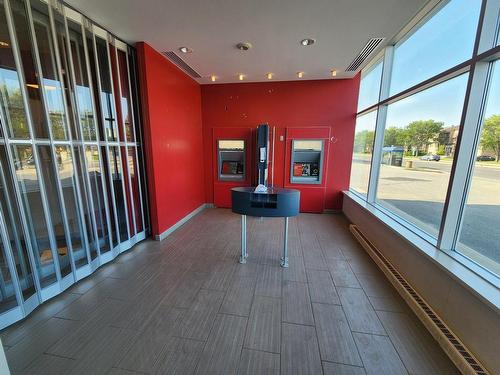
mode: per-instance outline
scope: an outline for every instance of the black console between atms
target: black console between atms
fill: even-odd
[[[293,189],[287,189],[268,187],[267,193],[256,193],[254,187],[238,187],[232,189],[232,211],[238,214],[259,217],[290,217],[298,215],[299,211],[300,191]]]
[[[269,126],[267,124],[258,126],[257,133],[257,156],[256,154],[258,177],[258,187],[238,187],[231,189],[232,211],[242,215],[241,250],[240,263],[246,263],[247,254],[246,243],[246,216],[265,217],[284,217],[285,221],[283,255],[281,262],[281,267],[288,267],[288,256],[287,252],[288,234],[288,218],[299,214],[300,198],[300,191],[293,189],[287,189],[271,187],[267,186],[268,163],[269,147]]]

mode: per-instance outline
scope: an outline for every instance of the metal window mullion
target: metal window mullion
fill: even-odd
[[[125,115],[122,109],[120,109],[121,113],[122,127],[122,134],[124,143],[125,153],[125,161],[122,155],[121,161],[123,172],[122,170],[122,174],[125,178],[124,170],[126,166],[127,170],[127,177],[129,189],[129,200],[131,205],[133,226],[134,230],[134,236],[137,231],[137,227],[135,211],[135,206],[134,201],[132,195],[132,187],[129,167],[128,158],[128,150],[126,132]],[[118,56],[118,49],[114,45],[115,51],[115,61],[117,73],[118,93],[118,101],[121,105],[122,93],[121,80],[119,63]],[[130,227],[129,230],[129,238],[133,237],[131,232],[130,234]],[[124,195],[125,200],[127,195]],[[130,108],[130,103],[128,103],[128,104]],[[130,92],[129,97],[130,99]]]
[[[58,176],[54,143],[50,117],[47,106],[47,99],[45,90],[43,88],[43,73],[41,67],[41,62],[39,54],[31,9],[30,0],[25,0],[27,4],[27,10],[33,46],[33,54],[35,57],[35,68],[37,69],[39,76],[40,87],[42,94],[42,105],[44,114],[47,122],[49,135],[50,147],[50,151],[52,155],[52,167],[56,177],[56,188],[61,210],[63,224],[67,245],[70,252],[72,253],[72,248],[71,239],[67,222],[66,210],[62,193],[62,187]],[[41,184],[42,201],[47,210],[47,215],[50,221],[51,229],[53,229],[53,224],[49,215],[50,209],[48,202],[47,192],[45,188],[45,184],[42,177],[40,180]],[[51,231],[54,241],[54,252],[56,268],[58,273],[59,281],[62,279],[56,240],[53,231]],[[38,148],[34,147],[34,148],[38,154]],[[74,264],[71,264],[73,271],[74,269]],[[41,172],[40,163],[39,165],[39,169]]]
[[[130,73],[130,68],[128,54],[127,50],[126,62],[127,66],[127,76],[129,87],[129,95],[130,101],[129,105],[131,109],[131,120],[134,137],[134,143],[135,161],[134,165],[137,184],[139,190],[139,194],[142,225],[143,231],[145,230],[145,223],[144,212],[142,191],[141,180],[139,176],[138,160],[137,141],[137,136],[135,118],[135,112],[133,102],[132,90],[132,85]],[[137,226],[136,229],[137,232]]]
[[[11,177],[14,182],[15,195],[19,209],[19,213],[25,238],[25,242],[27,247],[28,257],[31,264],[32,275],[35,288],[39,301],[42,301],[41,292],[40,276],[38,273],[38,266],[37,259],[39,259],[39,253],[35,259],[35,253],[30,240],[31,236],[25,210],[21,192],[17,177],[13,160],[12,150],[9,144],[7,143],[6,151],[10,166]],[[4,0],[7,22],[12,46],[12,50],[19,80],[22,100],[27,121],[28,129],[30,136],[30,141],[32,141],[34,135],[33,128],[33,121],[31,113],[26,89],[24,73],[20,56],[19,46],[17,41],[10,4],[10,0]],[[2,121],[4,134],[6,134],[5,122]],[[50,242],[50,234],[49,239]]]
[[[74,188],[73,193],[76,194],[76,204],[77,214],[80,220],[79,226],[83,240],[83,248],[87,255],[88,264],[90,262],[89,243],[85,226],[85,219],[83,213],[83,204],[81,198],[81,191],[79,186],[78,169],[76,166],[76,161],[72,143],[73,138],[72,131],[69,121],[69,117],[73,115],[73,120],[77,123],[73,112],[70,113],[67,104],[67,99],[64,87],[64,81],[62,71],[62,66],[57,35],[53,6],[49,3],[49,18],[52,34],[57,70],[62,89],[62,95],[63,107],[66,114],[66,121],[69,143],[68,145],[72,159],[73,173],[72,179],[74,184]],[[72,80],[72,73],[73,68],[72,65],[67,67],[71,72],[67,72],[68,80],[69,100],[72,100],[72,96],[70,95],[73,91]],[[73,272],[76,272],[76,265],[72,245],[71,246],[70,259],[72,263]],[[64,29],[67,43],[69,39],[66,27]],[[63,20],[65,25],[65,17],[62,13]],[[72,51],[68,48],[68,55]],[[72,101],[73,105],[76,109],[74,101]],[[60,180],[59,174],[57,174],[58,180]],[[68,230],[68,233],[71,237],[71,233]],[[62,182],[61,184],[61,194],[62,192]]]
[[[438,248],[445,250],[453,250],[458,234],[463,210],[466,203],[468,188],[470,184],[473,173],[475,161],[475,152],[480,139],[480,133],[483,113],[487,98],[486,91],[491,70],[491,64],[486,62],[476,64],[474,71],[469,78],[471,81],[468,96],[464,104],[464,115],[460,125],[460,133],[452,169],[448,186],[447,198],[445,204],[441,226],[440,234],[438,238]]]
[[[116,234],[118,244],[121,243],[116,207],[114,195],[114,189],[112,185],[112,180],[109,179],[109,175],[110,167],[108,169],[108,182],[105,177],[102,179],[103,183],[104,192],[103,196],[105,204],[106,210],[109,214],[110,211],[109,204],[113,204],[113,215],[114,217]],[[97,47],[95,35],[92,31],[92,38],[94,54],[94,59],[96,66],[96,76],[97,80],[98,96],[97,100],[101,100],[100,96],[102,91],[101,84],[99,62],[97,52]],[[109,156],[107,142],[106,143],[107,137],[105,126],[105,120],[103,110],[101,110],[101,120],[103,125],[104,137],[105,140],[104,145],[104,149],[106,153],[107,158],[108,166],[109,167]],[[104,177],[104,167],[103,169],[104,161],[101,152],[101,146],[97,147],[100,156],[100,160],[101,170]],[[108,202],[108,197],[106,189],[107,183],[110,183],[110,187],[109,191],[111,192],[112,202]],[[111,228],[110,224],[110,250],[113,249]],[[101,144],[101,141],[98,142]],[[97,139],[99,140],[99,136]],[[102,107],[102,101],[101,104]]]
[[[382,154],[382,150],[384,142],[385,128],[387,115],[388,105],[382,105],[378,107],[376,119],[375,133],[370,172],[367,196],[367,202],[374,203],[376,199]],[[394,52],[394,46],[387,46],[385,49],[384,54],[382,74],[379,95],[379,102],[385,99],[389,96]]]
[[[489,81],[491,77],[492,63],[477,60],[480,46],[486,44],[493,45],[496,41],[496,31],[498,19],[499,0],[483,1],[476,34],[471,65],[463,107],[459,133],[457,141],[456,152],[452,166],[438,239],[438,247],[443,250],[454,250],[461,226],[463,213],[467,200],[468,193],[474,170],[476,149],[479,144],[485,106],[487,101]],[[485,17],[487,6],[496,9],[497,17]]]
[[[121,154],[121,149],[119,145],[119,134],[117,134],[118,148],[118,154],[120,157],[120,161],[122,164],[120,167],[121,172],[121,176],[120,180],[122,188],[122,192],[124,201],[125,216],[126,222],[128,239],[131,238],[127,199],[126,191],[125,186],[125,181],[123,167],[123,162]],[[115,122],[117,125],[117,133],[119,133],[118,118],[117,108],[115,107],[116,95],[113,82],[114,78],[112,73],[112,69],[110,49],[110,43],[106,40],[106,44],[108,63],[110,77],[111,95],[113,99],[111,102],[112,109],[114,109]],[[113,48],[115,48],[115,58],[117,54],[115,46],[113,44]],[[122,115],[122,123],[123,121],[123,113]],[[117,69],[117,76],[118,74],[118,66]],[[114,201],[116,202],[115,196]],[[119,80],[119,77],[116,78]]]
[[[83,141],[83,130],[80,117],[79,104],[76,95],[76,79],[74,69],[74,63],[71,48],[71,40],[69,36],[69,30],[66,15],[63,13],[64,27],[66,35],[66,42],[68,51],[69,67],[69,80],[73,96],[72,96],[75,113],[74,119]],[[74,154],[74,145],[81,147],[80,151],[83,153],[80,161],[85,170],[81,172],[83,177],[82,181],[84,182],[83,190],[85,190],[85,196],[90,202],[91,207],[89,215],[94,235],[94,244],[97,253],[99,246],[99,242],[93,202],[92,194],[88,192],[88,188],[91,187],[87,171],[88,171],[85,154],[85,149],[82,142],[73,140],[72,150]],[[92,258],[90,252],[90,245],[86,231],[84,227],[84,234],[89,244],[86,250],[88,262],[89,265],[92,261]],[[83,206],[81,188],[78,195],[81,202],[82,212],[82,217],[84,218]],[[86,39],[81,25],[82,35],[82,40]],[[80,65],[80,71],[83,72],[83,67]],[[87,69],[87,75],[90,81],[90,76]],[[82,224],[85,225],[86,223],[82,218]],[[77,53],[79,53],[79,48],[76,48]],[[91,98],[92,96],[92,92],[90,92]],[[76,171],[79,168],[75,168]]]

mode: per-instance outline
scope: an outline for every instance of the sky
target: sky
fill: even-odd
[[[481,0],[452,0],[431,18],[406,38],[399,42],[395,48],[390,91],[391,96],[446,70],[470,58],[472,53],[481,4]],[[460,121],[467,82],[469,74],[465,73],[448,81],[390,105],[388,110],[387,127],[393,126],[402,127],[415,120],[421,120],[431,119],[444,122],[445,126],[458,125]],[[358,110],[368,107],[377,101],[382,69],[381,60],[369,71],[364,74],[361,85]],[[490,96],[491,105],[487,107],[486,116],[500,112],[500,90],[497,85],[492,85]],[[498,82],[500,66],[495,72],[496,78],[491,82]],[[364,118],[363,123],[372,122]]]

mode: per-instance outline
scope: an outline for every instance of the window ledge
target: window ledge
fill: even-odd
[[[446,272],[489,305],[497,310],[500,310],[500,295],[499,291],[500,279],[468,259],[456,252],[452,251],[445,251],[441,250],[418,235],[375,206],[367,202],[351,191],[344,191],[345,197],[351,200],[363,208],[375,218],[383,223],[390,229],[407,241]]]

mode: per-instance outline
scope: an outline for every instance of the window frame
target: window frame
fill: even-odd
[[[379,212],[383,216],[398,223],[406,228],[428,244],[449,255],[476,274],[496,287],[500,287],[500,276],[456,250],[465,207],[471,183],[476,152],[483,121],[485,102],[490,86],[492,64],[500,58],[500,47],[497,43],[500,24],[498,5],[493,2],[482,1],[472,56],[473,57],[391,96],[390,87],[395,46],[401,44],[447,4],[447,0],[439,1],[435,0],[427,4],[422,10],[381,52],[371,59],[366,66],[370,69],[377,65],[382,55],[383,63],[379,102],[356,113],[356,118],[377,110],[375,134],[368,186],[368,194],[364,196],[349,186],[349,193]],[[460,123],[460,128],[446,195],[439,233],[437,239],[426,233],[420,228],[377,203],[376,199],[388,105],[458,76],[467,72],[469,73]],[[483,50],[487,45],[489,49]]]

